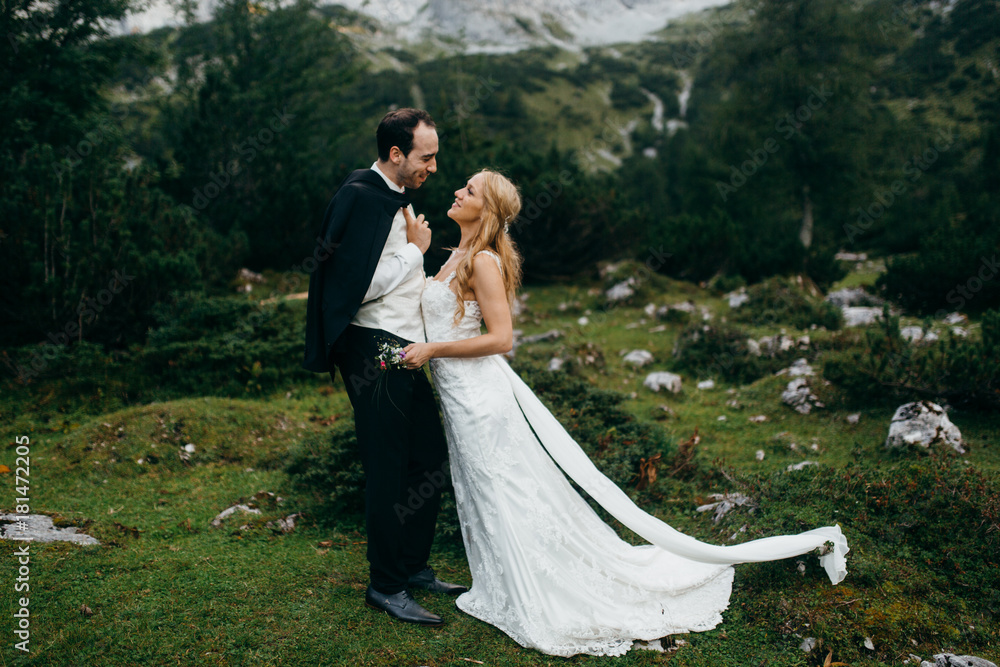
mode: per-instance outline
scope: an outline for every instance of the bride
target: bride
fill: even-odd
[[[427,281],[421,301],[428,343],[415,343],[404,348],[408,368],[417,368],[428,362],[441,402],[458,513],[473,582],[471,589],[455,600],[461,610],[504,631],[520,644],[553,655],[624,655],[637,639],[649,641],[673,634],[709,630],[722,621],[721,613],[728,605],[736,563],[781,559],[819,549],[821,562],[834,584],[846,576],[847,543],[838,526],[722,547],[700,542],[675,530],[638,508],[617,486],[599,472],[578,445],[500,356],[512,348],[511,304],[520,281],[520,258],[505,229],[522,208],[518,190],[505,176],[484,169],[458,190],[448,216],[460,226],[462,240],[436,276]],[[621,540],[570,485],[567,475],[617,519],[651,544],[635,547]]]

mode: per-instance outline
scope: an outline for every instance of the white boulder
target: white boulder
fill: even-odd
[[[846,307],[842,308],[845,327],[865,326],[876,323],[882,314],[882,309],[875,307],[857,307]]]
[[[854,288],[845,288],[829,293],[824,299],[840,308],[855,306],[877,306],[883,303],[882,299],[870,294],[860,287]]]
[[[633,350],[624,356],[623,361],[626,363],[639,367],[644,366],[654,361],[654,357],[649,351],[643,350]]]
[[[926,449],[939,442],[946,444],[960,453],[965,453],[961,432],[949,419],[943,407],[930,401],[921,401],[904,404],[898,408],[892,418],[885,446],[890,449],[911,446],[918,446]]]
[[[726,295],[729,307],[735,309],[748,302],[750,298],[745,288],[741,288],[738,290],[730,293]]]
[[[682,379],[679,375],[668,372],[655,372],[648,375],[644,381],[644,386],[658,393],[661,388],[665,388],[674,393],[679,393],[682,388]]]
[[[935,662],[921,661],[921,667],[998,667],[994,662],[981,658],[967,655],[959,656],[950,653],[934,654]]]
[[[810,414],[812,407],[825,407],[812,392],[809,386],[807,377],[799,377],[789,382],[781,397],[783,402],[793,408],[801,414]]]
[[[633,286],[637,283],[634,277],[631,277],[626,280],[616,284],[609,289],[605,294],[607,300],[611,302],[617,302],[625,300],[632,296],[634,292]]]
[[[80,531],[75,527],[57,528],[49,515],[34,515],[0,514],[0,539],[31,542],[54,542],[61,541],[84,545],[97,545],[101,543],[95,538]]]

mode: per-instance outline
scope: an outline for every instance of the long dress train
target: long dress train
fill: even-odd
[[[652,640],[673,634],[708,630],[718,625],[730,598],[735,563],[782,559],[821,548],[820,560],[833,584],[845,578],[848,545],[838,526],[820,528],[796,535],[765,538],[733,546],[714,546],[685,535],[638,508],[621,489],[599,472],[580,447],[499,355],[472,359],[442,358],[429,363],[441,401],[458,513],[473,582],[470,591],[456,598],[459,609],[502,630],[521,645],[554,655],[622,655],[638,640]],[[456,297],[449,287],[454,273],[444,282],[428,279],[421,302],[428,341],[460,341],[480,334],[481,312],[476,301],[467,301],[464,318],[454,324]],[[620,539],[568,482],[567,476],[585,490],[600,506],[651,544],[634,546]]]

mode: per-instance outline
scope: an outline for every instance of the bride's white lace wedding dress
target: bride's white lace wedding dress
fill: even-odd
[[[458,513],[473,581],[470,591],[457,598],[456,605],[463,611],[502,630],[521,645],[554,655],[622,655],[638,640],[652,640],[673,634],[708,630],[719,624],[730,597],[734,563],[781,559],[823,547],[821,561],[834,584],[845,577],[847,543],[838,526],[822,528],[798,535],[771,537],[735,546],[717,547],[682,534],[636,507],[629,497],[596,469],[583,451],[499,355],[473,359],[441,358],[429,362],[440,397]],[[454,272],[444,281],[427,280],[421,302],[428,341],[456,341],[480,335],[481,312],[476,301],[467,301],[464,318],[454,324],[456,297],[449,287]],[[635,547],[621,540],[570,485],[567,474],[608,512],[652,544]]]

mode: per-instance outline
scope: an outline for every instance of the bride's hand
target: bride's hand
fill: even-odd
[[[404,357],[407,369],[416,369],[421,367],[433,357],[433,348],[432,344],[426,343],[413,343],[404,347]]]

